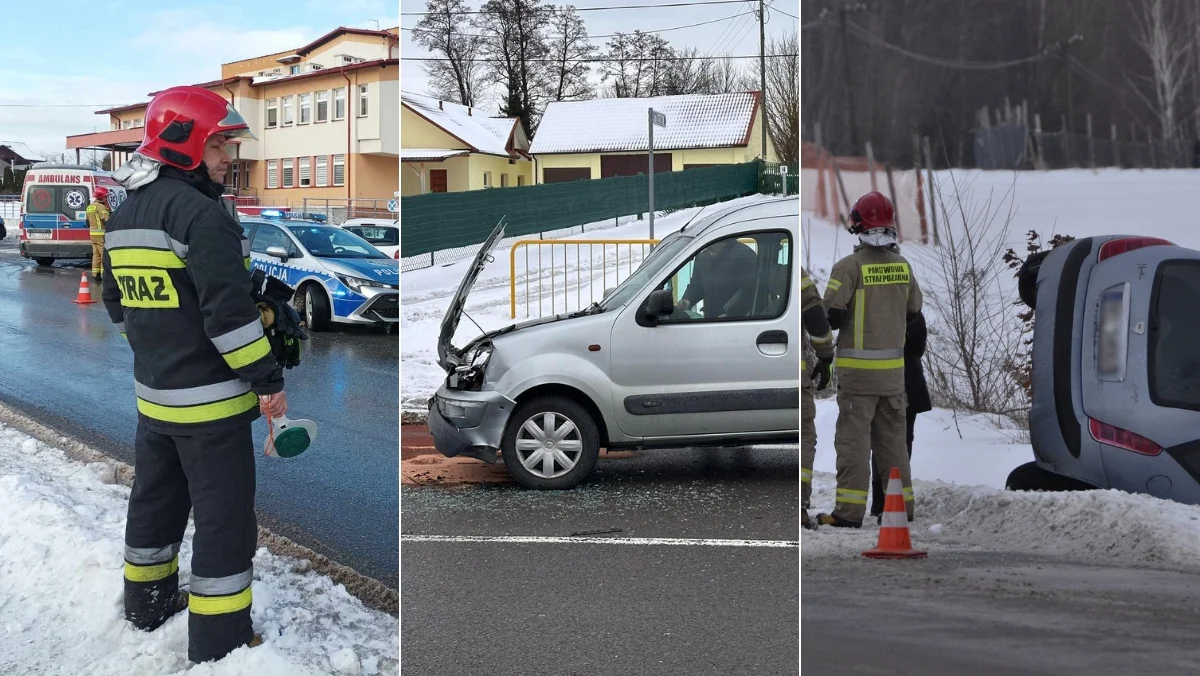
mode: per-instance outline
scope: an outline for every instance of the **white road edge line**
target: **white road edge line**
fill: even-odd
[[[656,538],[616,537],[610,538],[596,537],[530,536],[482,536],[460,535],[401,535],[400,542],[492,543],[529,544],[573,544],[707,546],[740,547],[799,548],[799,541],[775,540],[720,539]]]

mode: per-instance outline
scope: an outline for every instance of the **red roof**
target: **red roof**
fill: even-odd
[[[310,43],[296,50],[295,53],[303,56],[338,37],[346,34],[385,37],[397,39],[396,35],[386,30],[361,29],[357,28],[339,27]]]

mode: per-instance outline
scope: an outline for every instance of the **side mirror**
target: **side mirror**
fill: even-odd
[[[674,310],[674,302],[672,294],[670,290],[664,290],[660,289],[652,292],[643,306],[643,318],[652,326],[657,325],[661,317],[670,315]]]
[[[289,257],[286,248],[279,246],[269,246],[266,250],[267,255],[281,260],[281,262],[286,263]]]

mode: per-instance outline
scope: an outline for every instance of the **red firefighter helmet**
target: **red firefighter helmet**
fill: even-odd
[[[859,198],[855,203],[850,214],[852,224],[851,232],[856,233],[878,228],[895,228],[895,216],[894,207],[890,199],[878,191],[872,191]]]
[[[108,188],[103,186],[97,186],[94,190],[94,198],[97,200],[106,200],[108,196],[109,192]]]
[[[148,105],[145,121],[145,137],[137,152],[170,165],[187,170],[196,169],[201,163],[205,144],[213,135],[220,134],[229,137],[244,137],[256,139],[243,117],[222,96],[203,88],[192,86],[180,86],[161,91]]]

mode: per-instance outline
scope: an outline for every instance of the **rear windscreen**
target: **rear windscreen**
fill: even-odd
[[[1200,333],[1200,314],[1197,310],[1197,300],[1200,296],[1200,261],[1169,261],[1161,264],[1157,273],[1153,295],[1148,339],[1149,353],[1148,358],[1150,394],[1153,402],[1161,406],[1200,410]]]
[[[395,228],[372,226],[347,226],[344,229],[355,234],[376,246],[399,246],[399,230]]]
[[[79,212],[85,211],[89,202],[88,195],[88,188],[80,186],[33,185],[28,188],[25,203],[26,213],[35,214],[62,214],[73,220],[80,218]]]

